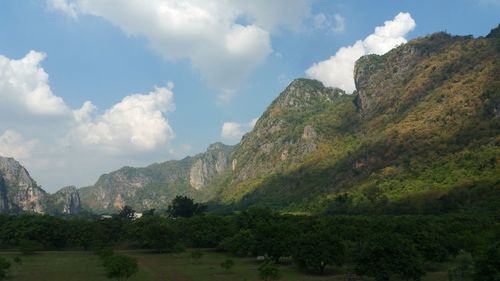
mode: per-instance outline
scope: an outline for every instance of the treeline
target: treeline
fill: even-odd
[[[177,216],[163,216],[152,211],[145,213],[141,219],[133,219],[130,207],[111,219],[71,218],[59,218],[41,215],[0,216],[0,247],[4,249],[18,248],[24,251],[78,249],[99,251],[116,247],[145,248],[160,252],[171,252],[182,251],[185,247],[196,248],[214,248],[240,256],[261,256],[274,263],[295,262],[302,270],[312,273],[322,273],[331,266],[348,268],[357,274],[372,277],[376,280],[389,280],[396,276],[405,280],[420,280],[429,265],[446,261],[458,256],[462,259],[458,266],[450,269],[450,276],[474,276],[475,280],[487,281],[500,279],[500,245],[497,240],[500,235],[500,222],[492,217],[473,215],[424,216],[303,216],[278,214],[266,209],[253,209],[229,215],[202,214],[200,209],[196,212],[191,209],[177,212]]]

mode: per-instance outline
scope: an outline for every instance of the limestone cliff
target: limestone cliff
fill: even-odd
[[[64,214],[77,214],[81,211],[82,205],[81,207],[80,197],[76,187],[74,186],[68,186],[62,188],[53,194],[49,195],[47,204],[49,209],[51,213]]]
[[[209,146],[205,152],[192,157],[187,157],[181,160],[175,160],[150,165],[142,168],[124,167],[116,171],[101,176],[93,186],[81,188],[79,191],[82,202],[86,207],[99,212],[109,212],[121,208],[125,205],[129,205],[138,210],[157,208],[166,208],[169,202],[177,195],[188,195],[196,199],[206,198],[208,192],[205,187],[216,177],[225,173],[231,162],[232,147],[218,142]]]
[[[28,172],[19,162],[12,158],[0,157],[0,210],[14,212],[28,212],[43,213],[45,209],[44,204],[47,195],[45,191],[39,187],[36,183],[30,176]]]

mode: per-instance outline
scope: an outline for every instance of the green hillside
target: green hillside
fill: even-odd
[[[296,79],[276,98],[259,119],[253,129],[234,147],[218,143],[210,146],[206,152],[177,161],[170,161],[141,168],[126,167],[101,177],[96,184],[79,190],[83,204],[94,211],[107,212],[128,205],[140,210],[152,208],[162,209],[175,195],[187,195],[199,201],[209,201],[212,210],[228,211],[257,206],[287,211],[346,213],[434,213],[476,209],[488,211],[499,209],[500,190],[500,133],[500,45],[497,26],[487,37],[453,36],[442,32],[415,39],[394,49],[383,55],[369,55],[357,60],[354,76],[357,90],[350,96],[342,90],[325,87],[318,80]]]
[[[225,180],[226,184],[217,197],[217,203],[237,208],[252,206],[263,206],[291,211],[369,212],[429,212],[454,211],[466,207],[477,207],[498,210],[500,195],[500,146],[500,81],[499,38],[493,30],[490,36],[476,39],[469,36],[454,36],[444,33],[437,33],[413,40],[381,56],[371,55],[362,58],[356,63],[355,76],[357,91],[354,95],[331,94],[336,91],[323,87],[319,82],[302,79],[294,81],[266,111],[252,132],[246,135],[235,151],[235,161],[243,164]],[[310,97],[309,102],[302,100],[284,106],[281,102],[295,97]],[[305,138],[307,131],[314,132],[312,138]],[[284,153],[293,157],[281,157]]]

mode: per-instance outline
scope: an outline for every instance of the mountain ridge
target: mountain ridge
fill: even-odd
[[[78,193],[75,187],[67,188],[62,189],[53,194],[49,194],[38,185],[32,178],[26,168],[21,165],[18,161],[11,157],[4,157],[0,156],[0,213],[18,213],[25,212],[29,213],[70,214],[75,214],[79,212],[81,207]]]
[[[497,27],[487,37],[454,36],[441,32],[414,39],[382,55],[370,55],[360,58],[356,63],[354,74],[356,89],[352,96],[339,89],[325,87],[318,81],[301,78],[295,80],[272,102],[257,122],[252,131],[244,135],[239,143],[218,155],[206,152],[177,161],[170,161],[143,168],[124,168],[112,173],[122,179],[109,180],[105,185],[102,178],[93,186],[80,189],[84,203],[96,210],[110,210],[128,203],[138,209],[165,207],[169,199],[178,194],[190,196],[199,201],[207,201],[218,208],[239,209],[251,206],[262,206],[285,210],[308,210],[317,211],[343,208],[345,204],[359,207],[399,204],[420,196],[433,202],[465,186],[472,188],[484,182],[493,189],[499,185],[498,173],[499,92],[499,48]],[[137,174],[135,185],[115,193],[120,184],[129,185],[135,181],[127,181],[127,173]],[[168,181],[168,171],[174,171],[175,179]],[[154,180],[155,175],[161,175],[164,180]]]

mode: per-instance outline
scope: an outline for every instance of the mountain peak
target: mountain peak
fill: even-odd
[[[271,108],[276,107],[290,109],[298,109],[310,106],[319,103],[327,102],[332,100],[337,96],[345,93],[342,89],[325,87],[320,81],[303,78],[293,80],[289,85],[271,105]]]

